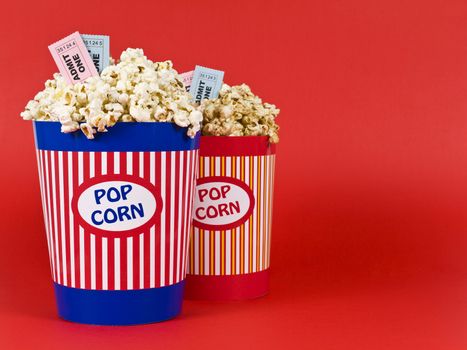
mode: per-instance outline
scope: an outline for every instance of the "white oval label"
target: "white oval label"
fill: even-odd
[[[81,225],[89,230],[93,233],[140,233],[143,228],[149,224],[153,224],[153,220],[156,214],[161,212],[161,202],[154,186],[150,183],[140,178],[127,175],[109,175],[91,179],[80,186],[72,204],[75,215],[77,215]]]
[[[235,178],[215,176],[198,179],[195,196],[193,225],[202,229],[215,230],[222,230],[235,228],[247,220],[253,211],[255,201],[251,189],[243,182]]]

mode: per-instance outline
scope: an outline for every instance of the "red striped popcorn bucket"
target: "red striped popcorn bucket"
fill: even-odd
[[[59,315],[66,320],[83,323],[117,325],[150,323],[169,319],[178,315],[181,310],[186,271],[189,231],[191,220],[194,184],[198,155],[199,136],[193,139],[186,136],[186,129],[177,127],[172,123],[118,123],[106,133],[98,134],[94,140],[89,140],[81,133],[64,134],[60,132],[60,122],[35,121],[34,126],[42,203],[52,275]]]
[[[219,300],[238,300],[258,297],[268,293],[274,174],[275,156],[275,145],[269,143],[268,138],[260,136],[233,137],[202,136],[200,144],[199,175],[195,192],[193,219],[189,252],[189,261],[187,274],[186,297],[192,299]]]

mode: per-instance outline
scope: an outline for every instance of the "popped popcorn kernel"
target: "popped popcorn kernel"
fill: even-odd
[[[45,81],[45,89],[37,94],[34,99],[28,102],[20,117],[26,120],[40,120],[59,121],[62,125],[61,132],[73,132],[80,129],[89,139],[93,139],[96,132],[104,132],[118,122],[173,122],[181,127],[187,127],[187,133],[190,137],[194,137],[201,127],[202,115],[192,101],[191,95],[185,90],[181,78],[174,69],[171,61],[153,62],[146,57],[142,49],[129,48],[122,53],[118,62],[111,58],[111,65],[104,68],[100,76],[90,77],[84,81],[73,85],[68,83],[59,73],[55,73],[52,79]]]
[[[268,136],[271,143],[278,143],[279,139],[278,132],[279,128],[275,120],[280,111],[275,105],[267,103],[263,103],[259,97],[253,94],[249,86],[245,84],[234,86],[223,84],[221,88],[217,99],[209,100],[204,100],[201,102],[200,109],[203,114],[203,120],[202,135],[223,136]]]

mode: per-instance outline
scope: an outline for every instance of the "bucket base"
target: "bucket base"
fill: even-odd
[[[185,298],[195,300],[229,301],[230,300],[243,300],[257,298],[266,295],[269,289],[269,269],[254,273],[235,275],[210,276],[202,275],[187,275],[186,280]]]
[[[158,322],[170,319],[176,316],[180,313],[181,309],[185,280],[174,285],[158,288],[135,290],[89,290],[67,287],[54,283],[54,287],[56,298],[59,316],[64,319],[73,322],[98,325],[132,325]]]

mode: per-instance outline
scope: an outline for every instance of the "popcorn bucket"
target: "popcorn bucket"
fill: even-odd
[[[259,297],[268,293],[273,193],[275,154],[275,144],[270,144],[267,137],[257,136],[223,137],[219,136],[201,136],[199,175],[195,192],[193,219],[189,252],[189,261],[187,274],[186,297],[190,299],[219,300],[238,300]]]
[[[123,325],[157,322],[172,318],[180,313],[182,304],[195,175],[198,158],[199,136],[193,139],[186,136],[186,130],[171,123],[118,123],[106,133],[98,134],[94,140],[89,140],[80,132],[66,134],[60,133],[60,122],[34,121],[34,127],[42,203],[52,275],[59,316],[66,320],[88,324]]]

